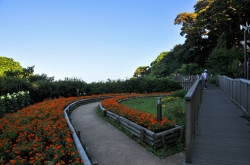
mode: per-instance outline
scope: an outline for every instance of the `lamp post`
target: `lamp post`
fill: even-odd
[[[244,43],[241,44],[244,46],[244,78],[247,79],[248,79],[249,75],[248,77],[247,61],[247,44],[246,31],[250,32],[250,27],[246,21],[246,26],[242,25],[240,25],[240,28],[241,30],[244,29]]]
[[[158,97],[157,100],[157,121],[162,121],[162,110],[161,97]]]

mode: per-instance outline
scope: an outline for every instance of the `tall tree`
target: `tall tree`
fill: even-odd
[[[142,77],[146,74],[147,74],[149,70],[149,66],[139,66],[134,73],[134,76],[132,77]]]
[[[188,54],[189,58],[186,60],[192,63],[196,63],[202,66],[204,65],[207,58],[208,58],[209,50],[210,48],[215,46],[212,41],[213,36],[209,36],[207,35],[208,31],[205,29],[203,29],[199,26],[197,26],[198,12],[198,11],[203,10],[203,12],[206,8],[207,1],[197,1],[197,6],[199,6],[199,10],[198,7],[197,7],[196,12],[190,13],[183,12],[177,15],[173,24],[182,25],[181,31],[181,35],[186,37],[185,46],[189,47],[189,50],[185,50],[190,52]]]
[[[154,66],[153,65],[158,63],[159,62],[166,56],[168,52],[163,52],[159,54],[156,59],[152,62],[151,62],[150,66]]]
[[[238,72],[236,76],[235,70],[240,70],[240,68],[242,69],[240,64],[238,62],[238,68],[235,68],[235,61],[239,61],[241,63],[243,62],[242,49],[243,48],[236,48],[235,46],[229,49],[227,48],[226,43],[227,41],[224,34],[218,39],[218,43],[217,45],[212,52],[209,57],[208,64],[208,66],[216,72],[216,73],[229,76],[232,77],[237,76],[237,78],[239,74]],[[234,63],[234,65],[231,64]]]
[[[14,61],[12,58],[8,58],[6,57],[0,56],[0,76],[5,76],[5,73],[9,71],[10,72],[14,72],[19,73],[23,71],[23,69],[19,62]]]

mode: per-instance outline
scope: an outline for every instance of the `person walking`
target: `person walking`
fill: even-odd
[[[205,69],[203,73],[204,85],[204,89],[208,89],[207,88],[208,74],[207,69]]]

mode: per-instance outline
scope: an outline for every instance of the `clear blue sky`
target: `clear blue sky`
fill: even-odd
[[[138,66],[149,66],[161,52],[171,50],[177,44],[184,44],[185,37],[180,36],[180,25],[174,25],[174,20],[179,13],[184,12],[194,12],[193,6],[198,0],[90,0],[0,0],[0,56],[11,58],[20,63],[23,68],[35,65],[35,74],[40,74],[44,73],[50,76],[55,76],[55,80],[64,80],[65,77],[75,78],[79,78],[89,83],[92,82],[105,81],[108,79],[115,80],[119,79],[124,80],[132,77],[134,72]]]

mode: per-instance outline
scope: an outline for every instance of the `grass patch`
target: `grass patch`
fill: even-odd
[[[157,114],[157,97],[152,97],[138,98],[134,97],[136,98],[131,98],[127,100],[121,102],[121,104],[126,105],[126,106],[131,108],[132,109],[136,109],[141,111],[144,112],[152,114]]]
[[[147,150],[151,152],[157,156],[157,157],[162,158],[175,154],[184,150],[184,143],[179,141],[177,141],[171,145],[164,145],[164,147],[160,148],[156,148],[152,147],[147,144],[142,142],[141,139],[135,136],[130,132],[121,126],[118,125],[115,120],[112,119],[107,117],[103,116],[103,114],[99,109],[99,107],[97,107],[96,110],[97,115],[101,117],[104,120],[112,125],[135,141],[142,146]]]
[[[179,125],[185,125],[185,100],[182,98],[178,97],[166,96],[167,97],[162,97],[162,116],[175,121]],[[125,105],[131,108],[131,109],[135,109],[139,110],[143,112],[147,112],[148,113],[157,115],[157,97],[149,97],[145,98],[134,98],[121,102],[121,104]]]

